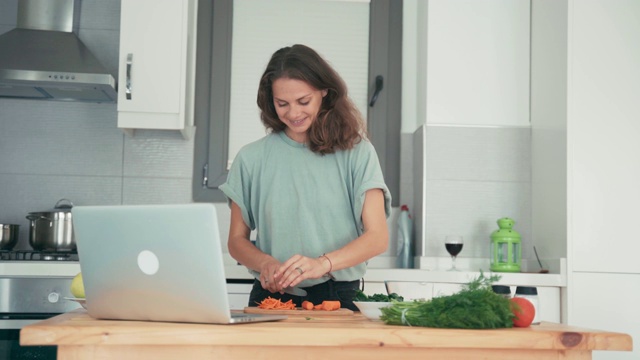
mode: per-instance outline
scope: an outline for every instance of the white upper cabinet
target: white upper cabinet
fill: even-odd
[[[636,259],[640,250],[640,242],[634,228],[638,220],[638,207],[640,203],[640,107],[638,103],[640,96],[640,2],[633,0],[599,1],[581,1],[570,2],[571,15],[569,19],[570,37],[568,77],[568,120],[569,210],[570,232],[573,266],[574,271],[590,271],[640,274],[640,262]]]
[[[632,307],[640,297],[640,264],[637,260],[640,244],[634,230],[638,213],[640,173],[640,124],[640,108],[637,101],[640,95],[640,43],[637,38],[640,33],[640,3],[636,0],[556,0],[533,2],[532,61],[532,88],[531,105],[533,176],[532,211],[534,234],[539,249],[548,253],[566,254],[568,268],[567,291],[563,295],[563,321],[571,325],[629,333],[634,338],[640,338],[639,312]],[[615,359],[639,359],[640,353],[636,346],[635,351],[616,354]]]
[[[419,43],[426,48],[426,121],[428,125],[509,126],[529,126],[529,68],[530,0],[457,0],[428,0],[426,14],[422,19],[426,22],[426,38]]]
[[[195,68],[195,46],[197,13],[195,0],[121,0],[121,18],[118,103],[118,127],[122,128],[132,135],[135,129],[151,129],[180,130],[186,139],[193,135],[193,95]]]

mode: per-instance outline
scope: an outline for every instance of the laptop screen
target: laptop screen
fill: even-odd
[[[89,315],[95,318],[112,319],[214,323],[226,323],[230,321],[230,314],[216,209],[213,204],[196,203],[175,205],[76,206],[71,210],[81,269],[85,285],[86,303]]]

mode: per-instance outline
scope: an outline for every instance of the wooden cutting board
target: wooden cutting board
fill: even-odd
[[[319,310],[305,310],[301,308],[298,308],[294,310],[281,310],[265,309],[261,309],[257,307],[245,307],[244,310],[245,313],[263,314],[272,314],[291,315],[314,316],[350,316],[354,314],[352,310],[343,308],[336,310],[331,311]]]

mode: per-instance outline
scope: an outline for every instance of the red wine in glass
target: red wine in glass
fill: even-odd
[[[445,238],[445,247],[447,251],[451,256],[452,262],[452,266],[448,271],[458,271],[455,265],[455,261],[457,256],[461,251],[463,247],[463,240],[462,236],[454,235],[450,235]]]
[[[463,247],[463,244],[456,244],[446,243],[445,246],[447,251],[450,255],[455,257],[456,256],[460,253]]]

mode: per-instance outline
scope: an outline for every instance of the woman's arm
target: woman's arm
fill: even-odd
[[[282,289],[273,278],[273,275],[281,264],[278,260],[260,250],[250,242],[249,238],[250,234],[250,229],[245,223],[242,217],[242,213],[240,208],[235,202],[231,202],[231,213],[230,228],[228,242],[228,247],[230,255],[241,264],[253,270],[260,272],[260,280],[263,287],[272,292],[278,292]]]
[[[295,286],[305,279],[322,277],[329,272],[349,268],[366,261],[386,251],[388,247],[389,237],[385,211],[384,196],[382,189],[370,189],[365,194],[365,200],[363,205],[362,218],[364,229],[363,234],[341,248],[325,254],[326,257],[312,258],[296,255],[285,261],[275,275],[282,287]]]
[[[357,265],[385,252],[388,248],[389,236],[384,201],[384,195],[382,189],[371,189],[366,192],[362,215],[364,230],[362,235],[340,249],[325,254],[330,258],[333,265],[333,270],[339,270]]]

